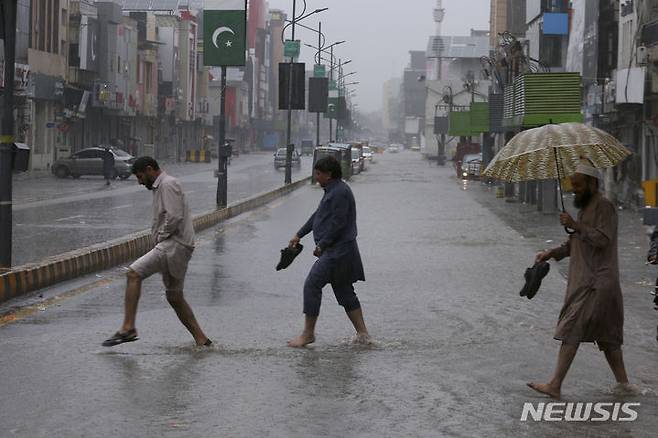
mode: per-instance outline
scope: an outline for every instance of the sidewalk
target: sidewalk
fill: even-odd
[[[478,182],[470,182],[468,193],[481,204],[535,245],[537,250],[554,247],[559,245],[566,240],[566,234],[559,223],[559,213],[548,215],[537,211],[537,206],[518,202],[511,202],[495,197],[495,188]],[[649,243],[648,227],[643,225],[641,215],[637,212],[630,210],[618,209],[619,224],[618,237],[620,272],[622,287],[626,294],[627,299],[631,296],[644,300],[647,307],[652,305],[652,298],[647,292],[653,288],[658,273],[658,269],[654,266],[646,266],[645,264]],[[577,212],[573,205],[573,196],[568,194],[564,201],[568,211],[575,217]],[[567,276],[568,263],[563,263],[559,265],[563,275]],[[529,258],[527,262],[530,266],[533,260]]]

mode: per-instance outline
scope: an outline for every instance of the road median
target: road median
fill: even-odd
[[[140,257],[151,249],[150,233],[147,229],[116,239],[44,259],[37,263],[32,263],[15,267],[10,271],[0,275],[0,303],[61,282],[114,267]],[[196,232],[200,232],[228,219],[263,206],[276,199],[286,195],[311,181],[309,177],[297,181],[289,185],[256,195],[234,203],[223,209],[214,210],[194,216],[194,227]]]

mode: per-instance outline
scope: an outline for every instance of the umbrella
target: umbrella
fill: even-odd
[[[588,159],[594,167],[602,169],[616,166],[632,153],[614,137],[602,130],[579,123],[564,123],[559,125],[551,124],[521,132],[511,139],[498,153],[484,171],[482,175],[508,182],[516,182],[538,180],[557,179],[560,186],[560,196],[563,212],[565,209],[562,194],[561,179],[574,173],[577,166],[582,159]]]

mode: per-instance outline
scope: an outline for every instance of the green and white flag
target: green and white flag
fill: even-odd
[[[204,37],[204,66],[217,66],[236,67],[245,65],[246,39],[246,14],[247,0],[205,0],[203,17]]]

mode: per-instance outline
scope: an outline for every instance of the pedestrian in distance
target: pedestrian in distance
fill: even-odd
[[[150,157],[140,157],[133,164],[132,171],[139,183],[153,192],[153,214],[151,232],[151,237],[154,247],[146,254],[130,265],[127,275],[127,285],[125,295],[125,312],[123,324],[115,334],[103,342],[103,346],[111,347],[123,343],[138,340],[135,323],[138,303],[140,297],[142,281],[157,272],[161,273],[166,292],[166,298],[182,323],[192,335],[198,346],[209,346],[213,343],[203,332],[183,294],[184,280],[189,261],[193,253],[195,236],[191,213],[179,181],[161,170],[156,160]]]
[[[656,265],[658,264],[658,227],[652,232],[650,240],[650,247],[647,256],[647,261],[649,264]],[[655,309],[658,310],[658,279],[656,279],[656,286],[653,292],[654,296],[654,301]],[[656,332],[656,340],[658,340],[658,326]]]
[[[312,232],[315,243],[314,255],[318,258],[311,269],[304,284],[303,293],[303,312],[305,316],[303,333],[287,342],[290,347],[301,347],[315,342],[315,327],[320,311],[323,286],[330,283],[339,304],[343,307],[356,331],[355,342],[368,343],[370,338],[364,320],[361,305],[352,285],[358,281],[365,281],[364,271],[357,243],[356,204],[352,191],[346,183],[342,181],[342,173],[340,164],[334,157],[326,157],[317,161],[314,167],[315,179],[324,190],[324,195],[316,211],[289,242],[289,248],[295,248],[303,237]]]
[[[527,383],[530,388],[554,398],[560,398],[562,384],[581,342],[594,342],[604,354],[617,382],[617,391],[634,391],[629,383],[625,368],[622,351],[624,314],[622,294],[619,277],[618,254],[618,218],[614,205],[599,192],[599,172],[586,160],[581,160],[571,180],[575,197],[574,205],[579,211],[577,220],[565,212],[560,215],[560,223],[574,232],[562,246],[539,253],[536,257],[537,263],[552,259],[559,260],[570,257],[566,296],[559,318],[554,338],[562,342],[554,374],[548,383]]]
[[[114,176],[115,172],[115,159],[113,153],[107,145],[103,151],[102,157],[103,165],[103,173],[107,186],[110,186],[111,180]]]

